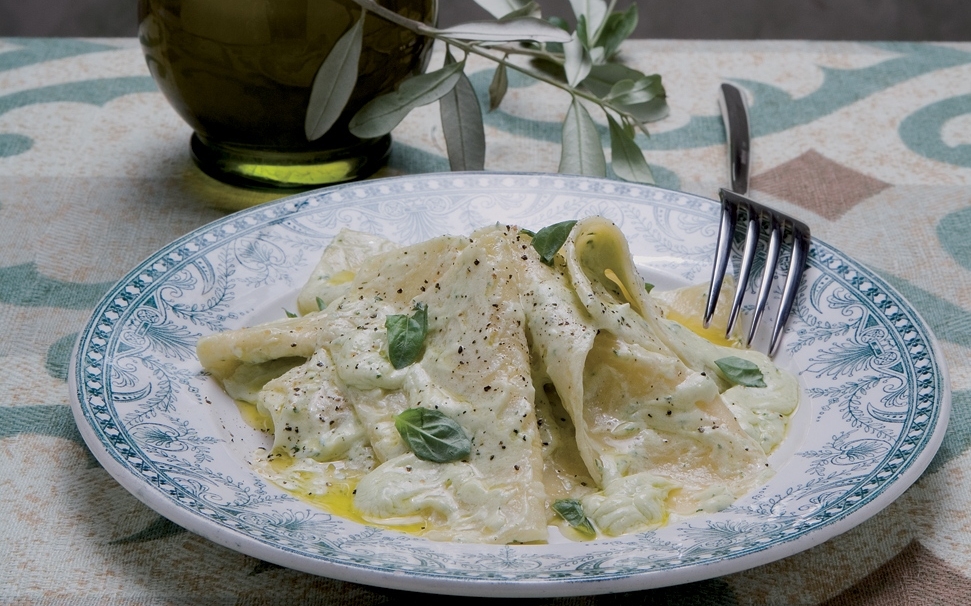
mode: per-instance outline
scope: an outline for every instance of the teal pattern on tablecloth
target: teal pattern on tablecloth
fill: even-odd
[[[163,244],[223,214],[211,207],[229,199],[270,200],[273,195],[244,192],[213,182],[196,170],[188,156],[188,129],[156,89],[135,40],[0,39],[0,330],[0,487],[0,541],[5,547],[0,574],[0,601],[141,601],[297,602],[327,595],[337,603],[372,604],[403,597],[394,592],[342,583],[260,563],[183,531],[131,497],[96,464],[81,442],[67,403],[66,370],[75,338],[96,303],[118,278]],[[724,134],[713,93],[721,80],[732,80],[750,93],[756,164],[753,195],[809,222],[818,236],[870,267],[910,301],[941,341],[954,392],[950,426],[940,450],[921,480],[890,507],[858,528],[810,550],[748,572],[643,594],[577,599],[573,604],[655,599],[670,604],[847,603],[868,595],[876,605],[887,570],[911,584],[889,589],[901,601],[918,594],[943,604],[971,602],[971,535],[959,520],[969,508],[971,449],[971,99],[971,44],[636,41],[625,47],[625,58],[643,71],[663,74],[673,114],[639,139],[660,185],[713,197],[726,180]],[[500,110],[486,113],[489,170],[555,171],[564,99],[527,80],[511,77],[509,95]],[[388,167],[377,176],[446,171],[447,165],[435,108],[413,113],[397,130]],[[484,106],[491,66],[473,61],[471,79]],[[826,172],[836,184],[791,179],[801,168]]]

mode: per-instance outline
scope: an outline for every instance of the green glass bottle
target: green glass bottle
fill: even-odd
[[[151,74],[172,106],[193,129],[191,148],[194,160],[207,174],[226,182],[253,187],[303,189],[367,177],[383,164],[390,147],[390,136],[362,140],[348,133],[347,122],[371,98],[392,90],[402,79],[425,70],[431,41],[369,13],[365,21],[363,46],[357,84],[343,114],[323,137],[309,142],[303,129],[314,76],[336,42],[360,18],[361,8],[350,0],[139,0],[139,37]],[[378,0],[381,5],[411,19],[434,25],[437,18],[437,0]]]

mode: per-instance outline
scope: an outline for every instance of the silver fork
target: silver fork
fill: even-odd
[[[750,140],[747,111],[740,90],[725,82],[721,87],[720,102],[728,136],[732,191],[721,189],[721,210],[718,236],[707,303],[703,319],[704,327],[708,327],[714,313],[727,268],[735,232],[741,217],[745,217],[745,240],[739,270],[739,276],[727,325],[726,336],[731,334],[737,321],[756,255],[764,222],[768,227],[765,262],[755,308],[745,343],[749,347],[760,325],[768,302],[771,287],[784,244],[789,243],[791,251],[777,316],[770,338],[768,352],[770,356],[774,354],[779,344],[782,331],[789,316],[808,257],[811,235],[807,225],[787,215],[758,203],[746,197],[750,159]]]

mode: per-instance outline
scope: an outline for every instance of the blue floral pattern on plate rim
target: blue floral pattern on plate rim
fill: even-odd
[[[69,381],[75,418],[87,445],[110,474],[137,497],[164,516],[217,543],[283,566],[350,581],[410,590],[469,595],[552,596],[627,591],[701,580],[749,568],[797,553],[857,525],[885,507],[920,476],[941,443],[951,405],[947,373],[933,335],[909,304],[877,275],[831,247],[814,239],[806,277],[776,361],[798,375],[802,389],[800,406],[784,443],[770,459],[777,473],[766,485],[715,515],[681,518],[656,531],[594,542],[496,546],[437,543],[389,530],[362,526],[320,511],[267,484],[247,467],[245,454],[259,438],[247,434],[232,403],[200,368],[194,354],[195,340],[204,333],[254,324],[283,314],[277,302],[291,302],[325,245],[343,227],[369,231],[406,244],[444,233],[464,233],[497,221],[535,228],[564,219],[599,214],[616,222],[628,237],[636,260],[646,275],[688,283],[707,280],[717,224],[717,203],[690,194],[621,182],[559,175],[450,173],[375,180],[318,190],[233,214],[189,233],[152,255],[119,281],[95,309],[76,346]]]

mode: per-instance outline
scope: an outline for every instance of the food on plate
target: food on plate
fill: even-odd
[[[252,464],[263,476],[292,493],[354,520],[403,530],[438,540],[507,544],[547,541],[551,523],[576,539],[649,530],[665,524],[669,516],[718,511],[765,481],[771,473],[766,456],[780,443],[798,400],[796,381],[761,353],[713,343],[672,320],[692,291],[650,294],[636,270],[621,230],[601,216],[556,224],[535,233],[512,226],[492,225],[467,236],[444,236],[402,247],[375,236],[344,230],[330,244],[297,299],[300,316],[203,337],[196,348],[202,365],[234,399],[255,407],[255,414],[273,435],[273,447],[256,451]]]

